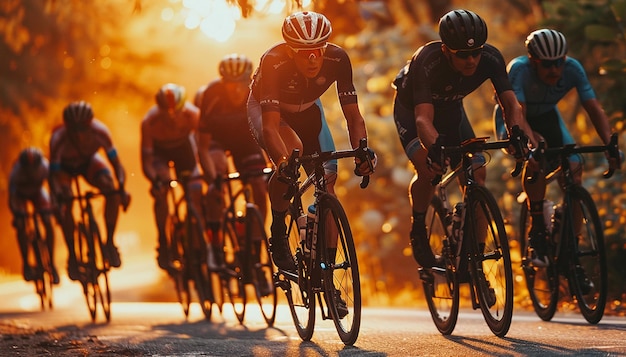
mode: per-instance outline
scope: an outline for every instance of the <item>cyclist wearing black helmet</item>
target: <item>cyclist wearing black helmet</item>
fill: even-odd
[[[74,221],[71,209],[72,205],[68,198],[72,195],[71,181],[73,177],[80,175],[84,177],[86,181],[106,195],[104,215],[107,234],[106,250],[111,266],[119,267],[121,262],[118,250],[114,243],[114,234],[117,223],[120,205],[125,211],[130,201],[130,196],[125,190],[125,172],[112,141],[110,132],[106,125],[94,117],[93,109],[90,104],[84,101],[77,101],[67,105],[63,112],[63,118],[64,124],[58,127],[53,131],[50,142],[50,186],[55,198],[58,199],[60,221],[68,249],[68,272],[71,279],[76,281],[79,277],[76,259],[74,252]],[[100,149],[104,151],[110,165],[109,167],[100,153]],[[112,176],[110,167],[114,170],[117,186]]]
[[[430,42],[419,48],[398,75],[393,84],[397,91],[394,106],[394,118],[400,140],[408,157],[414,166],[416,174],[410,185],[409,196],[412,206],[412,225],[410,240],[415,260],[424,268],[429,268],[437,263],[428,243],[425,224],[425,213],[434,192],[432,181],[435,176],[442,173],[444,165],[434,144],[440,135],[445,135],[444,146],[458,145],[464,140],[475,136],[463,106],[463,98],[472,92],[488,79],[493,83],[499,101],[505,110],[508,128],[518,124],[524,132],[529,132],[519,104],[516,99],[507,76],[503,57],[498,49],[487,43],[487,25],[477,14],[466,10],[453,10],[444,15],[439,22],[440,41]],[[486,169],[482,168],[476,171],[476,177],[479,183],[484,183]],[[452,167],[459,162],[460,157],[451,157],[445,159]],[[475,160],[485,160],[478,155]]]
[[[212,162],[218,175],[223,176],[228,174],[228,154],[232,159],[235,169],[242,173],[254,173],[259,172],[268,166],[266,156],[253,137],[248,124],[246,103],[249,93],[249,88],[253,67],[251,60],[247,56],[240,54],[230,54],[222,58],[218,66],[220,77],[201,87],[196,94],[194,103],[201,110],[199,129],[199,159],[204,171],[210,171],[207,167]],[[223,260],[222,256],[218,254],[221,250],[220,225],[223,201],[223,193],[211,185],[207,196],[207,228],[212,231],[212,236],[218,238],[213,241],[217,260]],[[267,213],[267,184],[264,176],[251,176],[249,180],[254,198],[264,217]]]
[[[169,245],[166,230],[167,217],[168,213],[167,188],[171,177],[169,164],[173,163],[177,180],[181,179],[183,174],[188,174],[192,177],[199,177],[200,171],[197,161],[197,151],[196,138],[200,112],[198,108],[186,100],[186,92],[183,86],[173,83],[167,83],[159,88],[155,96],[155,105],[150,108],[141,123],[141,157],[143,173],[152,184],[150,192],[154,199],[154,213],[158,234],[157,261],[160,268],[167,270],[171,266],[168,251]],[[195,208],[198,212],[202,212],[202,180],[194,179],[187,184]],[[206,176],[211,180],[216,176],[211,163],[207,168]],[[212,257],[208,264],[214,269],[215,265]],[[199,222],[203,227],[205,222]],[[209,244],[206,249],[211,250]]]
[[[44,235],[51,257],[54,258],[54,232],[51,218],[52,206],[48,191],[45,186],[49,173],[49,165],[41,150],[35,147],[29,147],[22,150],[13,165],[9,177],[9,208],[13,215],[13,225],[16,230],[19,247],[23,263],[23,276],[27,282],[34,278],[32,269],[28,262],[29,249],[26,234],[26,218],[29,202],[32,208],[32,213],[40,215],[45,230]],[[52,267],[53,283],[59,284],[59,277],[53,258]]]
[[[605,145],[609,143],[611,132],[609,121],[590,84],[584,69],[579,61],[567,55],[568,48],[565,36],[560,32],[550,29],[540,29],[530,33],[525,43],[529,55],[517,57],[508,64],[509,77],[518,100],[522,106],[523,112],[536,136],[542,138],[550,148],[576,143],[560,115],[557,104],[565,95],[575,88],[583,107],[589,116],[599,137]],[[532,262],[537,266],[545,266],[549,263],[546,254],[546,224],[543,213],[544,199],[546,191],[546,182],[545,177],[527,169],[524,174],[523,187],[528,197],[529,210],[531,214],[532,226],[530,232],[530,246],[528,252]],[[582,164],[579,156],[571,156],[569,160],[576,182],[582,184]],[[496,106],[494,114],[496,133],[501,138],[505,129],[500,106]],[[606,153],[611,169],[619,169],[622,157],[611,157]],[[530,176],[537,179],[529,180]]]

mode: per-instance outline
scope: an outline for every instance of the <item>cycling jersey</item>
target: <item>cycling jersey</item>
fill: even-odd
[[[240,173],[249,170],[261,169],[267,166],[263,152],[253,137],[248,123],[246,101],[243,101],[239,104],[234,104],[229,100],[226,86],[222,80],[215,80],[199,91],[197,104],[202,110],[199,126],[199,132],[208,134],[212,137],[210,149],[229,150],[236,168]]]
[[[393,83],[396,93],[394,109],[394,118],[402,144],[408,156],[412,157],[414,152],[421,147],[415,121],[414,109],[417,104],[428,103],[434,105],[434,113],[433,124],[439,134],[444,134],[446,139],[445,145],[458,145],[461,141],[475,136],[465,113],[462,101],[465,96],[471,93],[489,78],[498,94],[512,89],[507,76],[504,60],[499,50],[488,44],[484,45],[479,63],[474,74],[470,76],[464,76],[453,69],[442,49],[442,41],[433,41],[419,48],[414,54],[412,58],[399,73]]]
[[[35,171],[31,171],[23,169],[19,162],[16,161],[12,168],[9,178],[9,208],[15,214],[25,214],[27,201],[31,201],[36,211],[49,209],[51,206],[48,192],[44,186],[44,182],[47,180],[49,172],[47,159],[42,158],[42,163]]]
[[[308,79],[298,71],[293,61],[289,56],[289,48],[285,43],[281,43],[268,50],[261,58],[260,65],[255,73],[252,84],[252,94],[261,107],[263,111],[300,112],[308,108],[336,81],[338,95],[341,105],[357,103],[357,97],[352,78],[352,67],[347,53],[339,46],[329,43],[324,54],[324,60],[320,71],[315,78]]]
[[[508,66],[509,76],[518,101],[526,106],[526,119],[533,130],[541,134],[549,146],[557,147],[566,144],[574,144],[574,139],[568,130],[558,109],[557,104],[571,89],[576,88],[579,97],[582,102],[596,97],[581,63],[572,57],[566,57],[561,77],[556,86],[550,86],[541,81],[533,67],[528,56],[521,56],[512,60]],[[506,129],[500,107],[496,106],[494,117],[496,134],[499,138],[506,137]]]

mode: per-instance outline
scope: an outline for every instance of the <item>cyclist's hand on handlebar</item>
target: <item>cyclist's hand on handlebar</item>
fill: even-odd
[[[290,163],[290,161],[281,161],[278,165],[277,169],[278,177],[278,181],[288,184],[292,182],[297,179],[297,172],[294,168]]]
[[[121,199],[121,205],[122,207],[124,212],[126,212],[129,205],[131,201],[131,197],[130,193],[124,190],[122,190],[120,191]]]
[[[365,160],[355,156],[355,168],[354,173],[358,176],[368,176],[374,173],[375,168],[377,163],[377,156],[375,152],[370,148],[363,149],[365,150],[367,156]]]
[[[428,167],[437,175],[441,175],[445,173],[446,168],[449,164],[449,159],[444,156],[443,147],[443,139],[442,135],[439,135],[435,142],[428,149],[427,159],[426,157]]]

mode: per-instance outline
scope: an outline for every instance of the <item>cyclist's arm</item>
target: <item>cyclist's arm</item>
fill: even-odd
[[[601,105],[597,99],[593,98],[582,102],[582,105],[587,112],[594,126],[594,127],[602,141],[605,145],[609,143],[611,134],[611,128],[610,130],[609,120],[604,111]]]
[[[125,192],[125,179],[126,175],[125,170],[118,155],[117,148],[113,145],[112,140],[110,133],[107,128],[103,126],[100,137],[101,138],[102,146],[106,154],[107,158],[109,162],[113,168],[116,179],[118,183],[118,190],[121,192]]]
[[[430,103],[420,103],[415,106],[414,111],[416,126],[420,141],[421,141],[423,146],[427,148],[431,147],[432,144],[434,144],[439,134],[434,125],[434,106]]]
[[[527,135],[533,147],[537,147],[537,142],[534,136],[533,132],[524,115],[524,111],[512,90],[506,90],[498,95],[498,98],[503,110],[503,116],[508,128],[511,128],[516,125]]]
[[[198,146],[198,155],[201,167],[205,177],[209,183],[214,181],[217,176],[215,165],[211,157],[209,150],[212,139],[212,135],[206,132],[200,131],[198,137],[199,135]]]
[[[281,162],[286,161],[290,154],[284,141],[280,133],[280,120],[281,122],[280,112],[276,111],[264,111],[262,115],[263,127],[263,137],[267,148],[268,154],[276,166],[279,166]]]
[[[50,140],[50,152],[49,175],[49,180],[48,180],[53,199],[57,199],[55,198],[62,193],[60,185],[58,182],[58,177],[61,170],[61,161],[63,134],[65,130],[61,128],[54,131]]]
[[[342,106],[342,110],[344,115],[347,122],[347,126],[349,133],[350,141],[353,149],[359,147],[359,140],[362,138],[367,138],[367,133],[364,119],[359,109],[358,104],[354,103],[355,104],[347,104]]]
[[[149,128],[150,124],[148,118],[143,120],[141,127],[141,156],[142,170],[145,176],[150,182],[154,182],[157,177],[156,171],[153,166],[154,155],[153,140],[152,135]]]

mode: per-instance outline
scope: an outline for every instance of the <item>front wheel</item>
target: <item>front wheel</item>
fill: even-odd
[[[520,250],[522,257],[522,267],[525,277],[527,289],[535,311],[538,317],[545,321],[550,321],[556,313],[559,294],[559,278],[557,266],[554,258],[555,256],[556,245],[552,236],[548,237],[547,247],[548,253],[549,265],[545,267],[534,266],[530,261],[530,256],[528,251],[529,243],[529,236],[531,225],[530,213],[526,201],[521,206],[520,223]]]
[[[471,265],[472,277],[482,312],[488,326],[495,335],[501,337],[505,336],[510,327],[513,309],[513,285],[512,268],[508,241],[502,217],[498,206],[492,195],[484,186],[474,186],[468,193],[465,225],[465,232],[473,235],[465,238],[474,243]]]
[[[323,195],[318,204],[318,247],[327,247],[326,252],[317,250],[323,258],[322,264],[325,298],[338,333],[345,345],[353,345],[358,338],[361,320],[361,295],[359,269],[354,241],[347,216],[341,204],[333,195]],[[319,244],[321,240],[325,240],[327,244]],[[331,248],[336,245],[336,249]]]
[[[460,301],[459,296],[459,286],[458,275],[456,272],[456,253],[450,245],[446,230],[447,227],[446,222],[447,211],[444,207],[440,197],[434,196],[426,212],[426,223],[430,246],[436,256],[441,256],[445,266],[441,269],[432,269],[431,275],[433,279],[424,279],[422,283],[428,307],[433,321],[439,332],[444,335],[448,335],[452,333],[455,327],[457,321]]]
[[[225,269],[221,274],[221,279],[230,301],[234,312],[239,322],[243,323],[245,316],[247,300],[244,277],[244,266],[242,260],[242,247],[239,242],[243,242],[244,232],[238,231],[239,221],[243,217],[233,217],[227,211],[222,231]]]
[[[571,291],[576,297],[581,313],[589,323],[596,324],[602,319],[607,297],[607,268],[602,225],[594,201],[586,190],[581,187],[574,187],[570,193],[569,200],[571,217],[568,225],[569,229],[573,234],[569,236],[569,241],[571,254],[569,283]]]

